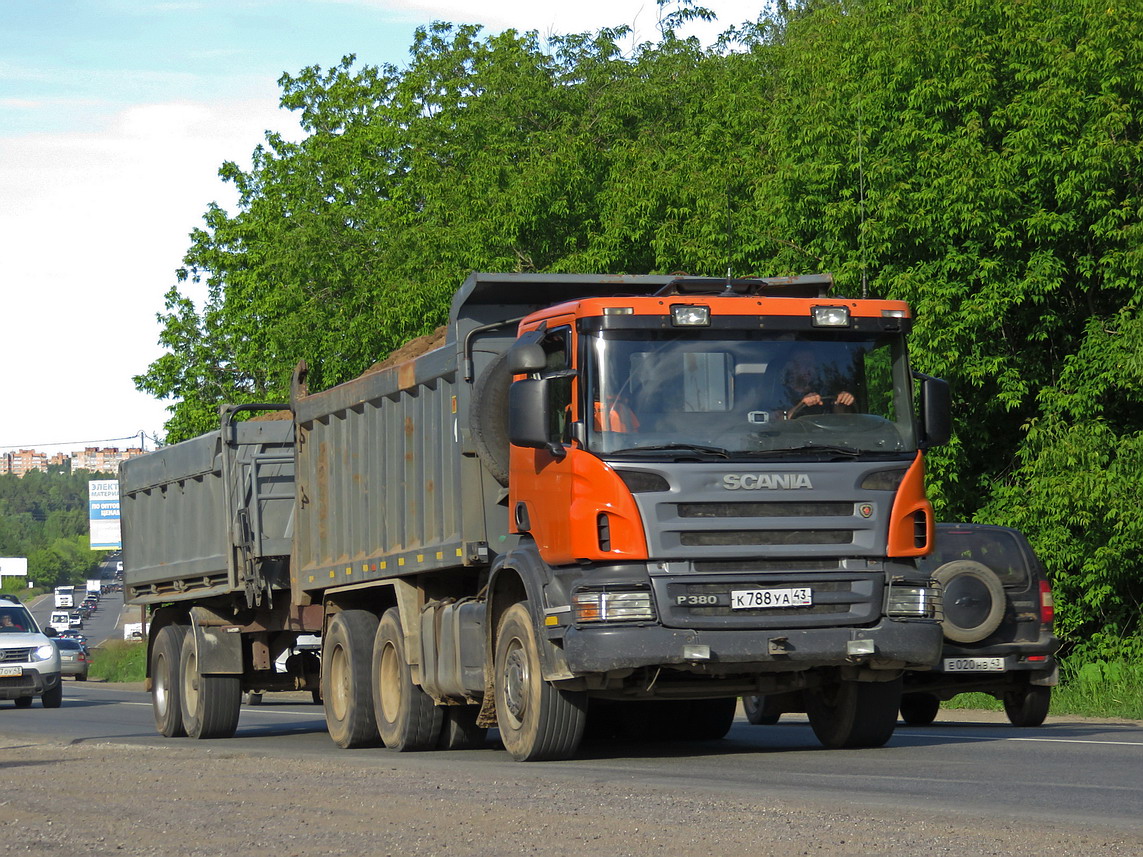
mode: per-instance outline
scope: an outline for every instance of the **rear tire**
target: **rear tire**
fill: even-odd
[[[371,685],[372,648],[378,625],[377,616],[362,610],[347,610],[334,615],[325,636],[322,661],[321,694],[325,710],[328,732],[336,745],[343,748],[375,746],[381,743],[374,712]]]
[[[923,726],[932,724],[936,719],[940,706],[940,699],[933,694],[925,692],[911,692],[902,694],[900,708],[901,720],[910,725]]]
[[[587,698],[585,693],[561,690],[543,679],[538,645],[527,602],[520,602],[510,607],[500,620],[495,647],[494,676],[496,712],[500,735],[506,749],[518,761],[556,760],[569,758],[575,753],[583,736],[586,720]]]
[[[197,739],[229,738],[233,736],[236,730],[241,707],[241,694],[240,675],[202,675],[199,671],[197,656],[193,640],[184,640],[179,663],[180,690],[182,719],[188,736]]]
[[[183,625],[167,625],[156,634],[151,654],[152,708],[157,731],[166,737],[186,737],[186,732],[182,717],[180,688],[178,678],[182,649],[188,629]]]
[[[892,735],[895,728],[902,695],[902,682],[899,678],[889,682],[860,682],[848,680],[836,681],[805,691],[806,710],[812,729],[822,745],[830,749],[879,747],[885,744]]]
[[[376,633],[372,655],[372,700],[378,732],[386,748],[398,751],[417,751],[433,749],[439,738],[443,713],[430,696],[412,681],[411,671],[407,662],[403,629],[398,608],[391,608],[383,614]]]
[[[1051,696],[1051,688],[1047,686],[1037,686],[1029,685],[1022,690],[1006,693],[1003,698],[1005,712],[1012,725],[1020,727],[1036,727],[1042,725],[1049,711]]]

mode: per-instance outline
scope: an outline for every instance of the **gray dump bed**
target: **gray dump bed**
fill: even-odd
[[[230,423],[223,429],[124,462],[120,469],[120,482],[125,596],[128,603],[138,604],[187,600],[252,589],[255,579],[279,589],[289,583],[284,574],[267,576],[266,565],[284,568],[290,551],[294,498],[293,422],[288,419]]]

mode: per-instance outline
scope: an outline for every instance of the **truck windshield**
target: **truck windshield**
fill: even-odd
[[[714,330],[611,330],[595,332],[586,341],[586,432],[588,449],[607,456],[712,455],[740,458],[792,455],[849,455],[881,452],[895,457],[915,451],[911,384],[903,338],[894,334],[784,333]]]

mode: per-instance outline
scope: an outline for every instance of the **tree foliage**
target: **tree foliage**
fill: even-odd
[[[163,316],[166,353],[136,380],[142,389],[177,400],[167,432],[175,440],[213,427],[219,402],[284,399],[295,362],[306,359],[313,389],[341,382],[444,319],[451,293],[470,270],[772,274],[830,270],[844,293],[906,299],[918,316],[912,351],[919,369],[950,379],[957,404],[955,441],[929,456],[932,495],[943,516],[1008,523],[1026,530],[1049,566],[1061,596],[1060,625],[1072,642],[1098,649],[1139,633],[1140,587],[1129,572],[1143,561],[1143,524],[1135,481],[1143,438],[1143,329],[1139,309],[1143,254],[1140,121],[1143,86],[1143,8],[1126,0],[807,0],[776,5],[771,16],[737,27],[713,50],[676,36],[676,26],[709,12],[688,1],[662,16],[662,41],[621,54],[622,29],[541,40],[533,33],[484,34],[476,27],[438,23],[417,32],[407,68],[363,65],[350,56],[328,70],[315,66],[281,78],[282,106],[298,114],[306,137],[295,144],[269,133],[248,171],[227,163],[220,172],[241,194],[236,213],[211,206],[196,232]],[[191,301],[195,282],[206,285],[205,300]]]
[[[84,581],[106,556],[106,551],[91,551],[88,530],[88,481],[101,475],[83,471],[67,474],[32,471],[21,477],[11,474],[0,475],[0,556],[28,558],[29,579],[37,585],[48,587]],[[23,584],[18,578],[5,578],[5,588]]]

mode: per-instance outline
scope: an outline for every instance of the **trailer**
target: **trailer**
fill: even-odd
[[[829,276],[734,280],[657,276],[472,274],[457,293],[440,347],[324,391],[309,394],[300,364],[288,402],[222,407],[219,430],[121,464],[125,599],[148,610],[148,676],[160,733],[223,738],[236,732],[242,691],[309,690],[323,699],[328,729],[337,746],[416,750],[479,746],[491,726],[518,760],[568,758],[576,752],[590,721],[594,732],[682,739],[719,738],[729,729],[740,694],[800,695],[818,737],[826,747],[878,746],[890,738],[896,721],[903,671],[935,664],[941,649],[940,590],[917,565],[933,544],[932,510],[924,494],[923,449],[948,439],[948,386],[910,371],[906,343],[912,315],[904,302],[832,298]],[[299,635],[321,635],[321,654],[296,650]]]

